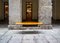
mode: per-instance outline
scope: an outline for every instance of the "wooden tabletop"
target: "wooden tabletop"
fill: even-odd
[[[44,23],[40,22],[16,22],[16,24],[25,25],[38,25],[38,24],[42,25]]]

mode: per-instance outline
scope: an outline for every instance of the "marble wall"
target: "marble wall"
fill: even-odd
[[[38,14],[39,22],[43,22],[44,25],[42,27],[44,28],[48,27],[46,28],[52,28],[51,22],[52,14],[52,0],[39,0],[39,13],[38,11],[39,16]],[[39,26],[41,27],[40,25]]]
[[[51,24],[52,11],[52,1],[50,0],[39,0],[39,13],[38,11],[39,15],[38,14],[39,18],[39,23],[40,21],[43,22],[45,24]]]
[[[15,25],[16,22],[21,22],[22,20],[22,15],[21,17],[22,13],[22,3],[21,5],[22,1],[23,0],[9,0],[9,25]]]
[[[42,27],[41,25],[38,26],[41,27],[43,28],[43,27],[46,28],[46,26],[48,30],[48,28],[52,28],[51,22],[52,12],[52,0],[38,0],[39,5],[38,10],[38,20],[39,22],[43,22],[43,23]],[[9,27],[12,27],[10,26],[14,27],[12,25],[15,25],[16,28],[16,26],[15,23],[17,22],[21,22],[22,20],[22,0],[9,0]]]

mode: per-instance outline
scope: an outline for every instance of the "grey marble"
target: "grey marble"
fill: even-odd
[[[12,25],[16,23],[17,22],[21,22],[22,20],[22,15],[21,17],[22,13],[22,7],[21,2],[22,4],[21,0],[9,0],[9,24]]]
[[[38,22],[43,22],[43,26],[39,25],[37,26],[40,28],[48,28],[46,29],[52,28],[51,22],[52,12],[52,0],[39,0],[38,3],[38,7],[39,5],[38,10]],[[8,27],[11,28],[15,29],[18,28],[22,27],[22,25],[18,25],[20,26],[16,25],[16,22],[22,22],[22,0],[9,0],[9,23]],[[26,29],[27,29],[27,28],[26,27]]]
[[[39,0],[39,5],[42,6],[51,6],[52,4],[52,0]]]
[[[0,43],[60,43],[60,29],[53,29],[49,30],[38,30],[38,31],[43,33],[35,34],[30,33],[32,34],[21,34],[21,32],[20,34],[21,30],[12,30],[4,31],[0,30],[0,37],[1,35],[0,39]],[[23,31],[22,29],[22,33]],[[26,30],[26,32],[27,32],[27,31]]]

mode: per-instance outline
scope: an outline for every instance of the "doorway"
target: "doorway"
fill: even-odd
[[[31,22],[35,21],[33,22],[38,22],[38,0],[22,0],[22,22],[26,22],[24,21],[28,22],[31,21]]]
[[[0,0],[0,27],[8,27],[8,23],[9,25],[8,21],[9,22],[8,18],[9,20],[8,15],[8,0]]]
[[[22,22],[38,22],[38,0],[22,0]],[[36,25],[30,25],[33,26],[38,26]],[[30,26],[29,24],[28,26]]]

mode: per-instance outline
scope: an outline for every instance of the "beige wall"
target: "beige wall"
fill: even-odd
[[[60,19],[60,0],[56,0],[56,13],[57,17],[55,18]]]
[[[53,13],[53,18],[56,19],[60,19],[60,0],[54,0],[53,6],[54,4]]]
[[[2,20],[4,18],[3,13],[3,9],[2,0],[0,0],[0,20]]]
[[[38,0],[33,0],[33,18],[31,19],[37,19],[38,13]]]

